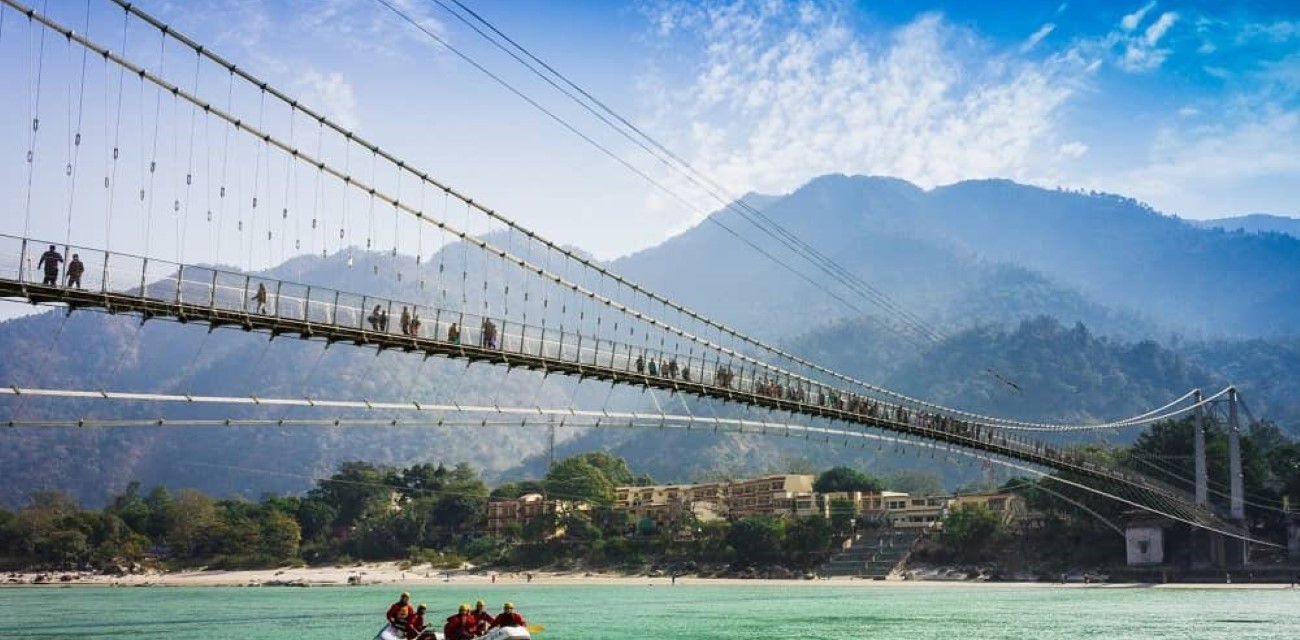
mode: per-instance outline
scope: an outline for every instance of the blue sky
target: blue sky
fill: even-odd
[[[1300,6],[1293,2],[949,2],[542,2],[531,0],[461,1],[734,193],[785,193],[827,172],[892,175],[930,187],[973,178],[1002,177],[1033,184],[1102,190],[1133,196],[1167,213],[1198,219],[1259,211],[1300,217]],[[377,0],[142,0],[140,7],[415,165],[553,238],[608,258],[644,248],[693,224],[718,205],[495,50],[433,0],[388,0],[395,7],[686,200],[666,195],[566,130],[408,24]],[[156,58],[157,36],[134,26],[123,43],[121,10],[94,0],[88,24],[82,2],[50,2],[49,13],[117,49]],[[20,157],[25,146],[32,67],[19,64],[0,71],[0,80],[19,89],[3,102],[5,157]],[[175,234],[162,233],[150,242],[198,259],[241,262],[244,238],[179,248],[180,222]],[[81,231],[85,243],[139,249],[143,212],[120,207],[121,230]],[[75,65],[55,50],[44,71],[44,109],[61,113],[59,88]],[[11,209],[0,232],[38,231],[59,238],[61,218]],[[6,57],[30,56],[33,42],[18,14],[7,9],[0,47]],[[12,163],[0,176],[6,190],[22,192],[27,174]],[[38,173],[32,189],[56,204],[58,181]],[[105,97],[92,97],[85,118],[103,120]],[[250,92],[232,99],[246,113],[257,113],[256,96]],[[267,263],[287,257],[288,248],[248,258]],[[197,83],[222,99],[222,86],[202,75]],[[183,85],[189,72],[169,55]]]

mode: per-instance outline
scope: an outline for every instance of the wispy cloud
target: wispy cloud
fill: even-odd
[[[1164,12],[1142,32],[1134,32],[1138,24],[1131,24],[1129,19],[1136,15],[1139,24],[1143,15],[1156,4],[1151,3],[1137,14],[1126,15],[1121,24],[1124,33],[1117,32],[1111,35],[1122,52],[1118,60],[1119,67],[1125,71],[1137,73],[1151,71],[1161,66],[1173,51],[1168,48],[1159,47],[1160,42],[1178,20],[1178,14],[1173,12]]]
[[[1160,202],[1171,211],[1200,217],[1252,210],[1269,210],[1266,202],[1275,195],[1264,190],[1251,188],[1259,179],[1279,184],[1300,174],[1300,115],[1269,104],[1242,109],[1231,123],[1209,125],[1190,131],[1182,127],[1168,127],[1159,132],[1146,165],[1112,179],[1144,199]]]
[[[1280,20],[1265,22],[1251,22],[1239,27],[1237,34],[1237,42],[1242,43],[1256,41],[1261,41],[1275,43],[1283,43],[1293,40],[1300,39],[1300,21],[1293,21]]]
[[[1086,154],[1088,150],[1088,146],[1078,141],[1073,141],[1061,145],[1058,150],[1058,155],[1064,158],[1076,159],[1081,157]]]
[[[294,82],[294,87],[302,97],[304,103],[314,105],[326,115],[348,129],[356,129],[358,122],[356,101],[351,84],[339,73],[321,73],[313,70],[309,70],[300,75]]]
[[[1157,6],[1157,2],[1153,0],[1134,12],[1126,15],[1121,19],[1120,26],[1125,32],[1131,32],[1137,29],[1147,14]]]
[[[702,55],[693,80],[683,89],[658,93],[657,127],[666,137],[684,131],[672,146],[689,149],[695,164],[734,191],[784,192],[817,174],[835,172],[895,175],[928,186],[974,177],[1010,177],[1031,181],[1043,174],[1044,164],[1087,151],[1084,145],[1061,147],[1055,136],[1058,110],[1078,88],[1088,61],[1068,56],[1053,56],[1045,61],[1026,61],[1011,53],[994,51],[974,33],[948,23],[940,14],[926,14],[878,39],[866,39],[844,26],[836,12],[808,3],[792,9],[783,3],[739,1],[691,11],[677,5],[653,24],[671,24],[673,31],[700,39]]]
[[[1250,89],[1205,102],[1204,108],[1185,106],[1156,130],[1144,163],[1105,179],[1107,183],[1122,185],[1131,193],[1160,204],[1172,212],[1200,217],[1250,211],[1272,211],[1295,214],[1295,185],[1300,182],[1300,53],[1262,64],[1254,71],[1244,70],[1234,74],[1222,71],[1223,78]]]
[[[446,26],[431,14],[432,3],[415,0],[386,0],[388,4],[406,17],[399,15],[384,5],[370,0],[314,0],[294,13],[294,28],[349,49],[389,57],[404,56],[408,46],[437,47],[436,43],[418,29],[423,29],[445,39],[448,34]]]
[[[1047,23],[1042,26],[1027,39],[1022,45],[1020,49],[1021,53],[1027,53],[1035,48],[1039,43],[1056,29],[1055,23]]]

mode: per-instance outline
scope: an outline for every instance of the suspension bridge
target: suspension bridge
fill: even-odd
[[[99,25],[88,7],[81,30],[13,0],[1,0],[0,48],[26,57],[26,77],[6,80],[27,96],[26,109],[12,100],[5,121],[22,123],[22,135],[7,135],[25,161],[6,164],[5,185],[23,197],[10,204],[0,236],[0,297],[76,311],[85,310],[281,336],[529,370],[713,400],[764,411],[764,419],[710,417],[669,411],[623,412],[591,407],[474,406],[443,402],[170,394],[133,390],[35,388],[9,384],[0,393],[32,399],[69,398],[121,401],[457,414],[467,423],[663,426],[825,440],[827,445],[880,446],[901,442],[999,464],[1107,496],[1130,506],[1229,537],[1246,539],[1239,453],[1238,392],[1230,387],[1204,397],[1196,390],[1143,414],[1102,424],[1052,424],[1003,419],[937,405],[864,382],[788,353],[629,281],[430,176],[130,4],[112,0],[117,15]],[[1089,456],[1052,440],[1066,435],[1141,427],[1184,415],[1195,415],[1199,426],[1208,407],[1229,406],[1232,459],[1229,511],[1221,514],[1209,503],[1200,428],[1195,487],[1175,487],[1099,456]],[[263,269],[297,254],[391,256],[393,265],[374,275],[415,283],[429,295],[413,300],[292,279]],[[14,415],[10,427],[115,426],[113,420],[24,420]],[[326,424],[328,420],[224,420],[188,424]],[[416,254],[415,268],[399,266],[398,255]],[[185,426],[186,420],[157,420],[152,426]],[[904,316],[906,326],[925,328],[914,316]],[[236,267],[211,266],[234,256]]]

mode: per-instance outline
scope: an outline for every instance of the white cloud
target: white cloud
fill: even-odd
[[[1031,181],[1053,170],[1048,166],[1065,154],[1087,151],[1082,145],[1061,147],[1055,139],[1058,109],[1075,93],[1090,61],[1062,54],[1036,63],[993,51],[972,32],[948,24],[940,15],[926,14],[875,41],[850,32],[833,12],[824,11],[819,20],[806,20],[807,4],[796,11],[776,2],[739,1],[696,11],[690,18],[674,13],[674,25],[690,24],[704,52],[692,82],[675,92],[659,93],[655,129],[670,147],[686,149],[693,164],[732,191],[785,192],[818,174],[835,172],[891,175],[929,186],[975,177],[1007,177]]]
[[[303,103],[318,109],[325,115],[337,122],[346,129],[353,130],[357,128],[358,122],[355,98],[351,84],[338,72],[323,74],[313,70],[307,70],[294,81],[294,86],[300,93],[300,98]]]
[[[1140,29],[1145,19],[1158,5],[1153,0],[1132,13],[1123,16],[1116,28],[1102,36],[1081,39],[1073,46],[1080,54],[1110,60],[1121,70],[1130,73],[1144,73],[1153,71],[1161,67],[1173,52],[1170,48],[1158,46],[1179,20],[1179,14],[1171,11],[1162,13],[1144,29]],[[1198,23],[1196,28],[1203,38],[1206,34],[1207,25]]]
[[[1187,118],[1194,117],[1201,114],[1200,110],[1194,107],[1182,107],[1177,112],[1180,117]]]
[[[1210,76],[1222,80],[1227,80],[1232,77],[1232,73],[1227,68],[1212,66],[1204,66],[1203,71]]]
[[[1283,43],[1293,39],[1300,39],[1300,21],[1275,21],[1264,23],[1249,23],[1244,25],[1238,30],[1237,39],[1239,43],[1258,41],[1274,43]]]
[[[1088,146],[1078,141],[1071,141],[1060,146],[1057,154],[1063,158],[1076,159],[1081,157],[1086,154],[1088,150]]]
[[[1152,25],[1147,28],[1144,35],[1144,42],[1149,46],[1155,46],[1170,28],[1178,20],[1178,14],[1174,12],[1164,12]]]
[[[1128,192],[1148,201],[1158,202],[1172,212],[1195,217],[1206,217],[1251,210],[1267,211],[1276,206],[1280,189],[1290,191],[1290,201],[1294,202],[1295,192],[1294,177],[1300,174],[1300,114],[1273,104],[1241,105],[1220,123],[1192,129],[1182,126],[1169,126],[1159,132],[1145,165],[1115,177],[1112,182],[1124,185]]]
[[[370,0],[314,0],[300,10],[295,11],[294,28],[312,37],[323,38],[336,45],[359,51],[393,57],[401,56],[405,46],[412,44],[424,47],[439,47],[422,29],[446,40],[447,32],[445,26],[430,13],[431,4],[414,0],[388,0],[393,9],[375,3]]]
[[[1023,43],[1020,49],[1021,53],[1026,53],[1033,49],[1046,37],[1055,30],[1056,26],[1054,23],[1047,23],[1042,26]]]
[[[1157,2],[1152,0],[1133,13],[1125,15],[1122,19],[1120,24],[1122,29],[1128,32],[1132,32],[1139,26],[1146,15],[1157,6]]]

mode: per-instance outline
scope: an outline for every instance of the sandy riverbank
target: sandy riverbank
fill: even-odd
[[[345,567],[317,567],[232,571],[207,571],[199,570],[146,573],[122,576],[68,573],[14,573],[0,575],[0,586],[14,587],[101,586],[238,587],[261,586],[309,586],[390,585],[396,588],[412,589],[498,585],[647,586],[702,585],[777,585],[795,588],[814,588],[824,586],[872,588],[887,587],[919,587],[988,585],[1003,588],[1070,588],[1275,589],[1293,588],[1288,584],[1224,583],[1127,584],[1104,583],[1100,584],[1033,582],[984,582],[976,580],[866,580],[847,578],[812,580],[779,580],[716,578],[631,576],[621,574],[580,572],[491,572],[485,573],[449,572],[427,566],[406,567],[398,563],[371,563]]]

